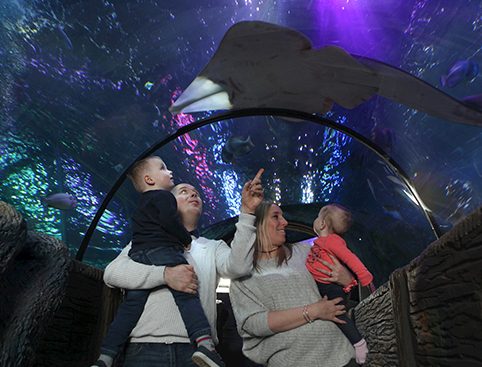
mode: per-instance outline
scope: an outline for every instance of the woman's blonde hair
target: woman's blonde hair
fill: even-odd
[[[255,212],[256,240],[255,239],[253,258],[253,267],[259,271],[258,258],[264,246],[265,248],[269,247],[265,245],[272,243],[267,229],[267,225],[269,216],[269,211],[272,205],[277,205],[270,201],[263,201],[257,208]],[[276,253],[278,267],[291,258],[292,252],[292,248],[291,244],[285,244],[279,247]]]

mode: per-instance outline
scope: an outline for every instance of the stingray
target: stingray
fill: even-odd
[[[277,25],[258,21],[244,21],[236,24],[230,28],[224,36],[217,50],[208,64],[172,105],[169,110],[173,113],[186,113],[213,110],[235,110],[247,108],[280,108],[297,110],[309,113],[324,113],[330,110],[334,103],[348,109],[352,109],[373,97],[378,95],[442,119],[471,125],[482,126],[482,113],[457,100],[418,78],[404,71],[373,59],[351,55],[338,46],[329,46],[313,49],[311,42],[307,37],[295,30]]]

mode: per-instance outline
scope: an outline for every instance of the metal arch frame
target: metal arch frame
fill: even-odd
[[[250,108],[223,113],[204,119],[182,127],[169,136],[155,143],[143,152],[123,171],[105,197],[95,215],[83,238],[76,255],[75,259],[81,262],[90,240],[101,217],[114,195],[126,179],[127,173],[136,162],[147,157],[168,143],[189,132],[210,124],[221,121],[226,120],[244,117],[263,116],[276,116],[300,119],[322,125],[341,132],[353,138],[368,148],[380,157],[398,176],[408,189],[422,209],[426,218],[429,223],[431,228],[437,239],[441,236],[440,228],[431,214],[426,208],[416,190],[413,186],[408,176],[398,163],[381,148],[357,132],[343,125],[340,125],[328,119],[315,115],[304,112],[286,109],[270,108]]]

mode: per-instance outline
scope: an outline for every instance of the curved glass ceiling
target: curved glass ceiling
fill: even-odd
[[[226,30],[238,21],[256,19],[291,27],[309,36],[314,46],[337,45],[351,53],[376,59],[401,69],[433,85],[457,99],[481,93],[480,75],[473,76],[475,65],[482,65],[482,8],[479,1],[464,1],[464,7],[453,1],[349,0],[314,1],[310,0],[156,1],[38,1],[4,0],[0,12],[0,82],[2,86],[0,146],[0,198],[15,206],[27,218],[30,228],[64,239],[75,255],[84,234],[106,194],[126,167],[148,147],[188,124],[213,114],[208,113],[171,115],[167,109],[209,61]],[[265,181],[272,196],[284,206],[339,201],[353,209],[358,224],[353,231],[353,246],[359,242],[361,256],[381,274],[412,259],[434,238],[423,212],[397,176],[379,157],[355,140],[335,130],[302,121],[291,121],[275,116],[259,116],[223,121],[189,132],[158,151],[181,181],[188,181],[203,190],[205,203],[204,228],[238,214],[240,184],[260,167],[266,168]],[[335,105],[324,117],[364,135],[399,163],[443,232],[482,203],[482,128],[441,120],[377,96],[351,111]],[[84,261],[103,267],[129,240],[129,217],[137,196],[126,182],[111,201],[95,232]],[[222,149],[231,137],[246,139],[249,135],[255,148],[227,163],[222,160]],[[43,199],[54,193],[68,193],[77,199],[76,207],[66,211],[48,207]]]

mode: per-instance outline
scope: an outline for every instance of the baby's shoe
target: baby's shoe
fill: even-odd
[[[359,364],[364,364],[366,360],[366,357],[368,353],[367,343],[366,343],[365,339],[361,339],[360,341],[354,344],[356,362]]]

